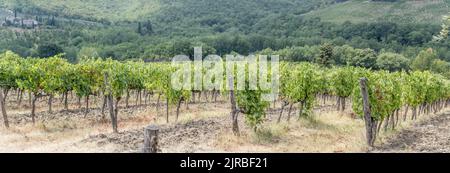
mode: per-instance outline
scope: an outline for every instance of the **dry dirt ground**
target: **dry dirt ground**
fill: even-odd
[[[397,153],[402,152],[411,152],[418,153],[416,152],[427,153],[450,153],[450,112],[448,110],[444,112],[430,117],[424,118],[410,126],[405,128],[401,130],[397,133],[386,138],[386,141],[380,146],[375,148],[372,152],[393,152]]]
[[[298,121],[293,118],[290,123],[284,122],[280,124],[273,123],[273,119],[277,114],[269,114],[261,132],[254,134],[244,123],[244,119],[240,119],[241,136],[237,137],[232,135],[228,109],[223,109],[220,116],[210,117],[206,117],[202,119],[188,120],[183,123],[166,125],[162,123],[160,134],[160,148],[162,152],[180,152],[184,153],[197,152],[205,153],[218,152],[327,152],[357,152],[365,148],[363,143],[359,142],[363,140],[363,133],[358,130],[362,128],[362,122],[346,117],[333,114],[324,114],[317,118],[313,119],[302,119]],[[128,130],[118,134],[111,133],[95,135],[83,140],[84,143],[93,143],[99,146],[113,146],[113,152],[139,152],[143,141],[143,128]]]
[[[298,110],[293,111],[291,121],[286,121],[287,108],[285,110],[281,124],[276,123],[280,109],[280,105],[276,105],[269,110],[265,121],[258,133],[255,133],[245,125],[245,121],[242,114],[239,120],[241,134],[238,138],[231,133],[231,124],[229,114],[230,108],[225,98],[215,103],[205,102],[186,105],[182,106],[179,122],[175,122],[175,107],[170,107],[170,123],[166,123],[165,116],[165,105],[161,106],[159,115],[156,110],[154,97],[151,104],[126,108],[122,105],[119,115],[119,134],[113,134],[108,117],[103,119],[99,108],[90,109],[89,113],[85,116],[83,108],[79,109],[74,100],[71,105],[70,111],[62,111],[60,104],[55,104],[53,113],[47,113],[45,99],[39,103],[36,124],[32,125],[27,106],[14,107],[15,103],[10,103],[9,108],[11,127],[8,131],[0,126],[0,152],[140,152],[143,141],[143,128],[153,123],[160,127],[160,152],[180,152],[184,153],[197,152],[291,152],[297,153],[308,152],[446,152],[450,146],[448,136],[450,129],[447,125],[450,121],[449,112],[428,118],[410,125],[404,124],[404,130],[399,132],[393,131],[381,136],[377,149],[368,149],[364,142],[364,122],[360,119],[351,118],[348,112],[341,113],[334,110],[333,101],[327,103],[314,110],[314,116],[297,120],[296,115]],[[97,107],[101,104],[93,102],[92,106]]]

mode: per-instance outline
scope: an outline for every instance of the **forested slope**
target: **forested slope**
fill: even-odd
[[[23,56],[48,57],[62,52],[72,62],[76,62],[80,58],[86,56],[110,57],[120,60],[128,59],[167,60],[178,54],[192,54],[193,46],[202,46],[205,53],[216,53],[221,55],[233,52],[244,54],[254,53],[265,49],[278,50],[294,47],[300,47],[314,53],[292,52],[307,59],[314,59],[317,54],[317,47],[327,42],[337,47],[345,45],[360,49],[369,48],[379,53],[390,52],[402,54],[409,59],[414,59],[420,51],[432,47],[436,52],[439,59],[450,61],[449,40],[438,43],[432,42],[432,37],[440,32],[440,18],[447,13],[448,1],[422,0],[407,1],[401,0],[375,1],[349,0],[248,0],[244,1],[234,0],[140,0],[127,1],[109,0],[0,0],[0,18],[16,18],[16,25],[5,25],[0,28],[0,52],[11,50]],[[21,19],[36,20],[39,24],[32,27],[21,24]]]

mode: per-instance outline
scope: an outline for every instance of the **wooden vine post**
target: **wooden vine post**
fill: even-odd
[[[366,131],[367,144],[372,147],[374,146],[374,144],[376,137],[377,122],[375,120],[371,115],[371,109],[369,99],[367,84],[367,78],[361,78],[360,81],[361,94],[363,99],[363,108],[364,116]]]
[[[239,130],[238,119],[239,111],[237,107],[234,90],[234,78],[233,76],[229,76],[228,78],[229,86],[230,99],[231,107],[231,112],[232,126],[232,130],[234,134],[234,135],[238,136],[240,135]]]
[[[159,138],[158,140],[159,127],[155,125],[150,125],[144,129],[144,142],[143,153],[157,153],[158,151],[158,144]]]
[[[5,98],[7,98],[3,96],[3,93],[0,89],[0,108],[2,112],[4,123],[5,127],[8,128],[9,128],[9,124],[7,115],[5,103]]]
[[[113,131],[114,133],[118,133],[117,116],[116,112],[114,110],[114,102],[112,94],[112,90],[108,80],[108,75],[106,72],[104,75],[104,82],[106,89],[107,93],[106,98],[108,106],[111,119]]]

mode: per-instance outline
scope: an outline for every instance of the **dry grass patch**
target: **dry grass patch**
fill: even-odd
[[[339,116],[336,112],[332,112],[307,118],[303,118],[298,121],[295,120],[288,123],[268,123],[264,124],[260,131],[255,133],[248,129],[243,129],[241,137],[237,137],[228,132],[222,132],[215,144],[219,149],[229,152],[289,152],[293,153],[304,152],[363,152],[367,151],[364,140],[364,122],[361,120],[357,120],[344,116]]]

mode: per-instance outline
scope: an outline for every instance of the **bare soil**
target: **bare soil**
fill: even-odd
[[[203,144],[210,142],[209,140],[216,137],[221,129],[226,127],[225,123],[229,122],[222,118],[211,118],[208,119],[192,121],[184,124],[168,125],[164,125],[160,126],[160,131],[159,136],[160,140],[159,142],[161,152],[180,152],[184,153],[197,152],[215,152],[210,148]],[[91,136],[81,141],[82,142],[91,143],[95,143],[100,147],[107,144],[112,144],[116,146],[113,152],[139,152],[142,147],[144,136],[143,132],[144,128],[126,131],[116,134],[111,133],[107,134],[102,134]]]
[[[189,120],[187,123],[165,124],[160,125],[159,142],[161,152],[179,153],[234,152],[280,152],[284,151],[291,152],[306,152],[310,151],[319,152],[329,152],[329,150],[319,151],[322,149],[313,148],[309,149],[305,148],[301,149],[297,147],[290,147],[292,145],[303,145],[316,146],[307,142],[318,143],[323,143],[319,140],[325,138],[326,140],[335,139],[334,144],[338,144],[342,140],[342,136],[329,137],[334,134],[328,134],[326,131],[345,134],[346,127],[335,127],[332,125],[320,124],[324,122],[308,122],[299,126],[309,129],[306,133],[298,133],[303,130],[297,128],[298,123],[296,119],[297,109],[294,108],[292,114],[292,125],[283,124],[279,125],[275,123],[279,114],[280,108],[271,109],[267,111],[267,115],[264,126],[268,127],[268,134],[250,135],[254,132],[245,125],[245,121],[241,114],[239,121],[241,133],[241,137],[235,137],[231,132],[231,120],[228,112],[229,108],[225,107],[224,111],[221,112],[222,116],[207,117],[202,119]],[[91,136],[79,142],[94,144],[100,147],[113,145],[114,150],[110,152],[139,152],[142,147],[144,135],[144,128],[124,131],[117,134],[111,133],[103,133]],[[297,135],[307,138],[312,137],[314,141],[300,139],[302,144],[296,143],[289,139],[297,137]],[[316,108],[314,112],[331,111],[334,107],[329,105]],[[343,122],[353,122],[351,118],[333,114],[331,116],[341,120]],[[273,134],[277,130],[270,129],[273,127],[282,129],[282,134]],[[294,133],[287,133],[284,128],[289,128]],[[331,150],[333,152],[342,152],[345,150]],[[356,138],[362,138],[361,134],[357,133]],[[287,107],[283,119],[285,122],[287,111]],[[334,121],[326,116],[325,120]],[[291,149],[284,149],[288,146]],[[263,135],[271,135],[266,137]],[[276,149],[277,145],[280,148]],[[347,126],[354,126],[352,124]]]
[[[402,153],[406,152],[421,153],[450,153],[450,110],[442,113],[423,119],[415,123],[411,126],[399,131],[397,134],[393,135],[386,140],[380,147],[375,148],[372,152],[377,152]]]

